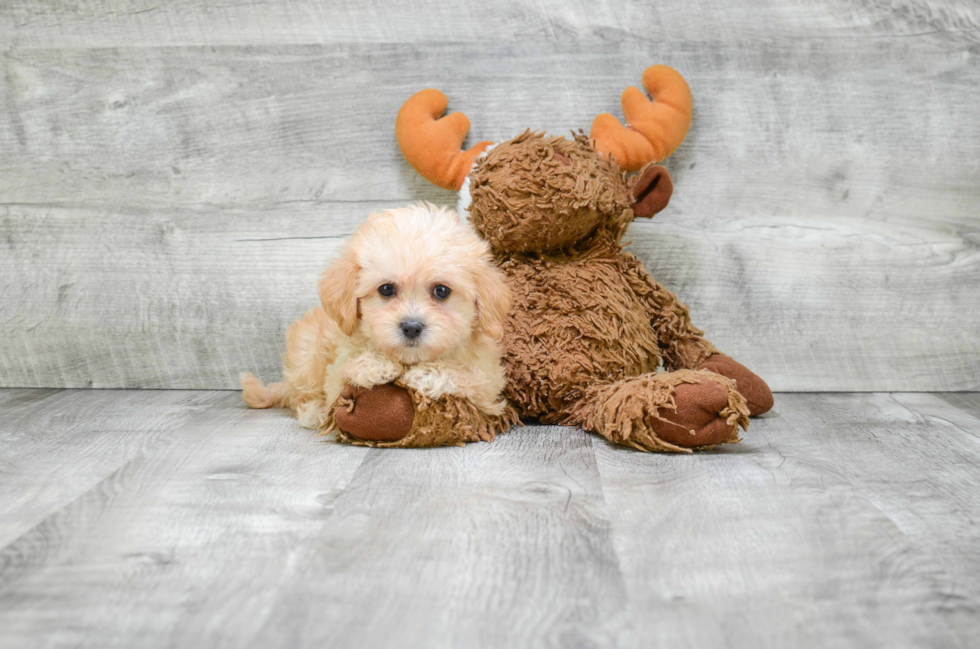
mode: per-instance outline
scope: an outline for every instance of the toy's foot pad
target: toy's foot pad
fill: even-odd
[[[676,386],[674,395],[675,409],[661,408],[658,412],[663,419],[652,419],[650,425],[656,435],[665,442],[684,448],[690,448],[720,444],[737,438],[738,422],[729,423],[728,418],[722,415],[722,411],[729,407],[729,392],[725,386],[713,380],[706,380],[699,383],[684,383]]]
[[[405,437],[412,430],[415,414],[415,407],[412,399],[407,390],[390,383],[376,386],[371,389],[349,385],[344,388],[339,399],[340,403],[334,414],[337,426],[343,433],[359,440],[375,442],[395,442]]]

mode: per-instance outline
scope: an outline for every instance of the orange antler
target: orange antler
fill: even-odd
[[[420,91],[408,99],[399,110],[396,120],[396,138],[404,157],[418,173],[434,184],[446,189],[459,190],[472,166],[473,159],[487,148],[492,142],[484,140],[464,152],[460,149],[471,124],[466,115],[458,112],[442,117],[448,105],[447,97],[438,90],[430,88]]]
[[[590,136],[597,151],[605,155],[612,155],[623,169],[635,172],[650,161],[663,161],[681,144],[690,126],[692,111],[692,100],[689,88],[683,77],[676,70],[664,65],[656,65],[646,69],[642,78],[643,85],[652,97],[652,102],[637,88],[629,87],[622,93],[621,102],[627,124],[625,128],[613,115],[606,113],[596,116],[592,124]]]

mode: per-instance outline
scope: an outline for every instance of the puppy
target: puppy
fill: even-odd
[[[467,398],[486,415],[500,415],[507,405],[500,395],[506,382],[501,363],[502,324],[510,305],[510,292],[493,263],[488,246],[453,211],[424,204],[372,214],[352,236],[319,279],[320,306],[309,311],[287,330],[282,382],[265,385],[250,373],[242,375],[243,399],[251,408],[290,407],[305,428],[323,428],[330,410],[346,384],[368,388],[396,380],[434,400],[447,393]]]

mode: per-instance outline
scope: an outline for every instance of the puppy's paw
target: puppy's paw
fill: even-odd
[[[349,358],[344,366],[343,371],[344,377],[347,383],[364,388],[368,388],[393,382],[406,370],[401,364],[376,350],[370,349]]]
[[[338,406],[334,415],[337,427],[343,433],[358,440],[370,442],[396,442],[406,436],[412,428],[415,416],[415,405],[407,390],[391,383],[387,383],[369,388],[349,385],[344,388],[338,400]]]
[[[463,395],[463,390],[461,386],[467,383],[462,379],[464,370],[452,367],[442,363],[434,363],[420,363],[409,367],[401,378],[401,382],[410,388],[417,391],[430,399],[437,399],[444,395]]]
[[[400,383],[432,400],[437,400],[446,395],[464,398],[469,400],[487,415],[498,416],[504,413],[507,403],[499,397],[502,390],[502,380],[498,385],[479,368],[474,366],[457,366],[439,362],[418,364],[408,368],[400,379]]]

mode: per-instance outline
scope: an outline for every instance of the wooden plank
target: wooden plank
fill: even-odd
[[[0,551],[0,647],[98,646],[103,647],[174,646],[186,635],[194,636],[193,646],[239,646],[262,626],[280,580],[295,569],[296,550],[329,520],[336,500],[367,454],[367,449],[328,443],[302,428],[283,411],[248,411],[233,393],[100,393],[74,392],[86,411],[82,419],[91,430],[108,429],[105,441],[92,444],[91,453],[106,449],[107,441],[144,448],[68,504],[49,515]],[[80,423],[55,417],[52,432],[42,427],[47,415],[39,412],[28,434],[34,444],[50,433],[60,440]],[[174,402],[207,399],[209,407],[184,420],[176,422],[164,406],[167,398]],[[43,481],[48,462],[34,452],[27,459],[39,468],[38,479]],[[159,434],[167,436],[167,444],[151,443]],[[70,480],[78,470],[64,469]],[[108,404],[105,394],[117,397]]]
[[[514,642],[606,644],[621,632],[622,578],[612,547],[590,440],[574,429],[536,428],[461,449],[375,451],[323,442],[278,411],[245,411],[224,394],[210,409],[172,431],[172,443],[132,460],[0,552],[0,646],[244,646],[372,646],[397,639],[400,646],[514,646]],[[79,398],[98,403],[87,390]]]
[[[945,393],[937,394],[936,396],[946,402],[958,409],[966,412],[976,418],[980,419],[980,393],[975,392],[971,393]]]
[[[541,0],[533,3],[507,0],[489,6],[475,1],[444,3],[427,0],[405,3],[297,0],[271,0],[242,3],[218,3],[195,0],[172,0],[164,4],[143,0],[122,3],[111,0],[98,0],[81,3],[59,0],[40,3],[6,3],[0,6],[0,32],[13,47],[26,48],[158,46],[321,43],[572,40],[611,41],[765,41],[815,37],[845,38],[863,35],[913,37],[939,33],[969,38],[980,29],[976,6],[972,2],[931,0],[909,6],[866,2],[848,4],[795,2],[769,3],[762,0],[741,0],[736,3],[672,0],[654,3],[613,0],[598,2],[568,2]]]
[[[35,404],[45,399],[57,396],[63,390],[57,389],[2,389],[0,392],[0,405],[4,410],[5,419],[10,417],[11,413],[15,412],[19,409],[34,407]]]
[[[0,441],[4,449],[0,465],[0,547],[9,544],[100,483],[135,457],[172,442],[172,431],[228,396],[224,393],[77,391],[26,391],[1,391],[5,398],[2,406],[4,415],[0,422]]]
[[[905,566],[897,557],[881,557],[911,582],[915,573],[933,581],[935,591],[915,604],[917,609],[937,613],[951,633],[950,646],[975,647],[980,640],[980,555],[975,551],[980,544],[980,501],[976,497],[980,475],[980,418],[963,413],[933,394],[897,394],[829,398],[822,402],[796,399],[802,407],[792,413],[791,424],[826,429],[843,421],[853,422],[863,433],[849,447],[832,445],[832,459],[850,476],[853,486],[890,520],[907,541],[915,547],[916,567]]]
[[[357,206],[348,209],[273,213],[266,217],[237,210],[218,210],[213,214],[175,210],[167,214],[141,212],[111,213],[98,209],[49,208],[23,211],[13,255],[0,260],[7,295],[0,308],[9,338],[0,345],[0,384],[69,385],[84,387],[235,387],[239,373],[251,369],[269,378],[278,376],[286,325],[318,302],[317,277],[340,242],[336,229],[351,231],[363,216]]]
[[[638,82],[641,69],[657,61],[672,64],[687,76],[697,104],[693,130],[671,161],[680,180],[698,189],[678,192],[700,216],[870,216],[917,217],[928,206],[938,215],[974,215],[963,202],[973,198],[977,125],[972,109],[980,66],[964,56],[963,43],[914,40],[900,43],[866,40],[747,46],[739,44],[646,44],[627,50],[623,46],[565,43],[178,48],[110,50],[13,50],[4,53],[5,83],[1,199],[6,203],[209,208],[244,205],[270,209],[297,202],[413,200],[427,185],[402,161],[394,141],[393,124],[398,107],[413,92],[428,85],[440,86],[473,121],[472,138],[503,140],[530,126],[560,133],[588,126],[594,114],[617,110],[621,89]],[[931,165],[897,164],[910,147]],[[448,192],[432,191],[422,197],[451,198]]]
[[[636,558],[625,575],[632,620],[640,637],[668,638],[684,646],[824,646],[849,647],[908,646],[975,646],[980,637],[977,547],[980,531],[977,525],[980,444],[950,431],[887,394],[829,395],[781,395],[772,414],[753,422],[742,444],[686,458],[625,453],[596,439],[595,446],[618,553],[624,562]]]
[[[610,531],[590,440],[579,430],[556,427],[534,427],[512,431],[491,444],[452,449],[372,453],[337,502],[333,520],[297,559],[297,568],[279,589],[280,597],[256,641],[258,645],[448,647],[581,646],[611,646],[623,635],[624,579],[610,542]]]
[[[0,130],[0,241],[7,242],[0,269],[0,385],[231,388],[244,368],[275,378],[283,326],[316,302],[311,281],[342,237],[371,210],[422,198],[451,204],[454,195],[428,186],[401,160],[393,139],[392,119],[405,96],[426,85],[441,86],[474,121],[473,137],[506,138],[531,125],[559,133],[586,126],[595,113],[615,108],[617,95],[651,62],[670,62],[689,78],[696,100],[695,127],[669,163],[677,188],[671,208],[652,222],[636,224],[628,235],[652,274],[683,297],[712,341],[763,375],[776,390],[963,390],[980,388],[980,262],[976,207],[980,200],[980,120],[976,119],[980,66],[960,38],[795,40],[766,43],[505,43],[5,51]]]

